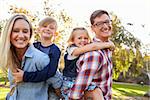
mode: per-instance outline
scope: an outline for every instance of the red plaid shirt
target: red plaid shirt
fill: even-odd
[[[100,50],[88,52],[82,55],[77,62],[78,70],[78,75],[76,79],[75,83],[71,89],[71,91],[68,95],[70,99],[81,99],[83,95],[85,90],[87,90],[87,89],[90,84],[94,84],[102,90],[103,94],[105,100],[109,100],[111,99],[111,95],[112,91],[111,92],[112,84],[112,62],[111,58],[112,56],[112,52],[108,49],[102,49],[104,50]],[[95,41],[99,41],[98,39],[96,40],[95,38]]]

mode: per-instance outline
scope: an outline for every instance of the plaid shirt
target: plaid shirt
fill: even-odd
[[[81,99],[83,95],[85,90],[87,90],[87,89],[90,84],[94,84],[102,90],[103,94],[105,100],[109,100],[111,99],[112,77],[112,62],[111,58],[112,56],[112,52],[108,49],[102,49],[104,50],[100,50],[88,52],[82,55],[77,62],[78,70],[78,75],[76,79],[75,83],[71,89],[71,91],[68,95],[70,99]],[[97,39],[96,39],[93,41],[101,41]]]

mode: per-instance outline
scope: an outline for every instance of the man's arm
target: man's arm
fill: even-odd
[[[93,51],[94,52],[90,52],[86,53],[82,56],[81,57],[79,60],[79,63],[82,62],[84,63],[80,66],[79,72],[76,79],[75,83],[71,89],[71,91],[68,96],[69,96],[70,99],[81,99],[84,92],[88,87],[92,81],[95,74],[99,66],[100,59],[99,58],[99,54],[97,52]]]

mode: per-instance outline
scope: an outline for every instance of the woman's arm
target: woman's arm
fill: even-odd
[[[74,50],[72,53],[73,56],[79,56],[79,55],[89,51],[92,51],[106,48],[114,48],[115,47],[113,43],[114,42],[108,41],[110,42],[102,42],[104,43],[100,42],[94,42],[86,45],[82,47],[79,47],[75,49]]]

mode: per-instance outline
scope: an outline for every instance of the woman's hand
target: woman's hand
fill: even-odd
[[[24,71],[18,68],[17,67],[17,72],[14,72],[13,75],[14,79],[16,83],[22,82],[23,80]]]

